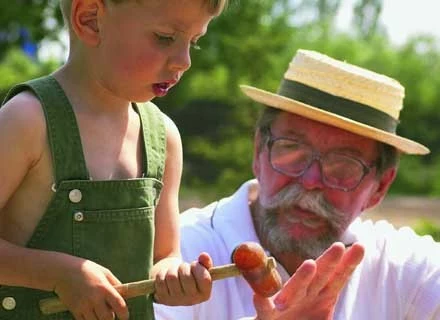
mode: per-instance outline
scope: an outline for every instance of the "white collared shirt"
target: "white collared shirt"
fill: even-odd
[[[355,219],[341,239],[345,243],[360,242],[365,246],[366,252],[364,259],[355,271],[346,287],[342,291],[335,310],[334,319],[341,320],[392,320],[396,319],[415,320],[440,319],[440,244],[434,242],[431,237],[419,237],[409,228],[396,229],[385,221],[374,224],[370,221]],[[231,263],[231,253],[237,245],[245,241],[254,241],[259,243],[253,224],[248,203],[249,192],[258,186],[256,180],[251,180],[242,185],[233,196],[221,200],[201,209],[191,209],[181,214],[181,234],[182,254],[185,261],[195,261],[202,251],[210,253],[215,266]],[[156,320],[234,320],[255,315],[252,290],[242,277],[235,277],[214,282],[211,298],[205,302],[191,307],[169,307],[155,304]],[[289,274],[277,263],[281,275],[285,279]]]

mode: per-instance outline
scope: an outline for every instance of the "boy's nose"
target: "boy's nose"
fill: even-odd
[[[190,48],[190,46],[186,46],[185,48],[181,48],[180,50],[176,51],[175,55],[172,56],[170,60],[170,67],[172,70],[179,71],[183,72],[189,69],[191,65]]]
[[[306,190],[321,189],[324,187],[323,178],[321,172],[320,165],[318,161],[319,160],[314,160],[301,177],[300,182]]]

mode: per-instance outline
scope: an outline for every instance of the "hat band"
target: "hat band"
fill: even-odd
[[[288,98],[293,99],[314,107],[339,115],[364,124],[392,133],[395,133],[398,122],[397,120],[385,113],[367,105],[333,95],[295,81],[284,79],[281,83],[278,94]]]

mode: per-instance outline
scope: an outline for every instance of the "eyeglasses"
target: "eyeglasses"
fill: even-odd
[[[270,138],[268,142],[269,157],[269,161],[273,169],[282,174],[292,177],[298,177],[302,176],[315,160],[318,160],[323,183],[325,186],[347,192],[353,190],[360,184],[363,179],[376,165],[375,163],[369,166],[360,159],[355,158],[348,155],[336,152],[330,152],[322,155],[309,145],[297,141],[293,139],[282,137],[274,138],[270,132]]]

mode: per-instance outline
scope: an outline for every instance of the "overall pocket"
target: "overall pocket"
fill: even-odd
[[[123,283],[143,280],[147,277],[153,262],[154,220],[154,207],[143,207],[145,208],[87,211],[77,211],[73,213],[73,254],[93,261],[107,268]]]

